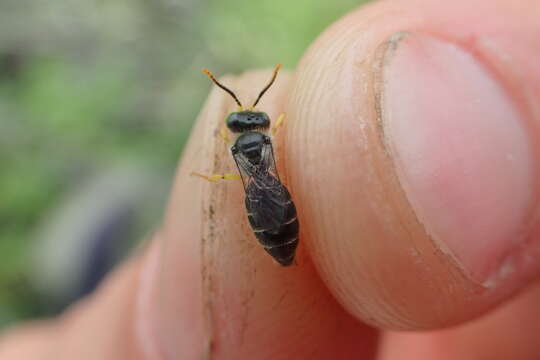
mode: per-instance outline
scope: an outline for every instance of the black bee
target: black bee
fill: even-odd
[[[282,183],[277,172],[271,138],[268,134],[270,127],[270,118],[265,112],[261,112],[254,109],[261,98],[274,82],[280,67],[279,63],[274,70],[271,80],[263,89],[252,106],[246,110],[232,91],[217,81],[215,77],[207,70],[203,70],[215,84],[231,95],[239,107],[239,111],[229,114],[226,120],[226,126],[236,137],[234,144],[231,148],[231,152],[239,171],[240,175],[232,174],[206,176],[196,173],[192,173],[211,181],[240,178],[243,182],[245,193],[245,203],[248,219],[255,235],[265,250],[282,266],[288,266],[293,263],[298,242],[299,225],[295,206],[287,189]],[[281,125],[283,118],[283,113],[273,126],[272,133]]]

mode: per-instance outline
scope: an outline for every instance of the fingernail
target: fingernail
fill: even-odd
[[[485,66],[472,55],[457,45],[425,35],[417,34],[398,34],[391,38],[383,59],[383,92],[381,96],[382,119],[388,148],[393,158],[399,180],[408,199],[419,220],[440,249],[451,255],[473,281],[484,284],[504,266],[503,260],[519,246],[531,203],[533,170],[530,146],[523,120],[503,88]]]

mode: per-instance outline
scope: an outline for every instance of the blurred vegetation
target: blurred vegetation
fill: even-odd
[[[208,67],[218,74],[271,66],[279,62],[292,69],[308,46],[324,28],[351,9],[359,5],[359,1],[345,0],[327,1],[321,0],[207,1],[185,0],[83,0],[65,1],[1,0],[0,8],[0,324],[48,313],[26,278],[30,259],[28,255],[35,239],[39,237],[37,224],[47,218],[48,211],[64,199],[65,193],[105,166],[136,163],[171,179],[180,152],[210,84],[200,73],[201,68]]]

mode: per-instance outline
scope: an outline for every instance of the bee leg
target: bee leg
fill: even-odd
[[[220,130],[219,134],[222,138],[226,144],[229,144],[231,139],[230,140],[229,131],[226,125],[224,124],[223,124]]]
[[[194,176],[196,176],[206,180],[210,182],[216,182],[219,180],[240,180],[241,178],[239,174],[214,174],[209,176],[201,174],[196,172],[193,172],[189,175]]]
[[[272,136],[275,136],[278,132],[279,129],[283,124],[284,119],[285,115],[284,113],[281,113],[278,118],[273,125],[271,131]]]

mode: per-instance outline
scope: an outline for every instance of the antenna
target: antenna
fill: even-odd
[[[261,98],[265,93],[271,86],[274,82],[276,78],[277,74],[281,67],[281,64],[277,64],[274,69],[272,77],[270,81],[263,89],[259,94],[255,102],[253,103],[252,108],[254,108],[258,103]]]
[[[226,87],[220,83],[208,69],[203,69],[202,72],[208,76],[215,84],[225,91],[231,95],[240,108],[244,108],[243,107],[241,103],[238,99],[234,92]]]

